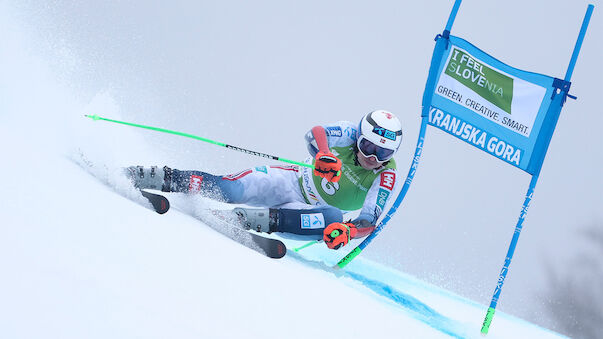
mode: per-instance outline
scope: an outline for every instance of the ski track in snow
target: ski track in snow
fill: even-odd
[[[413,317],[427,324],[433,328],[456,338],[464,338],[467,336],[460,333],[457,325],[451,320],[440,314],[424,303],[419,300],[392,287],[380,281],[370,279],[365,276],[351,272],[347,274],[378,294],[384,296],[399,305],[408,310]]]
[[[365,286],[377,293],[391,300],[409,311],[410,315],[437,330],[456,338],[466,338],[466,335],[461,333],[456,324],[451,320],[440,314],[426,304],[417,299],[394,288],[380,281],[370,279],[365,276],[351,272],[346,273],[354,279],[360,282]]]
[[[287,255],[309,266],[332,273],[339,277],[349,277],[377,294],[386,298],[406,310],[410,316],[445,334],[449,335],[455,338],[464,338],[468,336],[460,330],[460,326],[450,319],[442,315],[420,300],[393,287],[382,281],[372,279],[361,273],[349,269],[345,270],[335,269],[319,259],[307,258],[293,251],[288,251]],[[80,150],[69,159],[104,184],[111,188],[117,193],[146,207],[152,209],[147,201],[132,187],[128,186],[125,178],[118,169],[111,170],[109,166],[96,164]],[[197,219],[218,232],[232,238],[233,228],[226,225],[224,221],[212,214],[206,203],[202,203],[207,199],[189,196],[187,197],[169,197],[177,202],[175,209]],[[244,245],[254,247],[252,242]]]
[[[169,201],[173,199],[178,202],[173,208],[200,221],[221,234],[257,251],[265,253],[251,238],[244,237],[244,232],[228,224],[227,221],[214,214],[215,209],[210,209],[209,206],[216,205],[200,197],[183,194],[174,193],[170,193]],[[82,150],[80,148],[67,158],[85,171],[116,192],[121,195],[149,209],[154,210],[149,201],[142,196],[139,191],[132,186],[129,182],[121,168],[113,168],[105,164],[100,164],[93,161],[90,157],[86,156]],[[157,192],[161,195],[165,192]]]
[[[291,249],[299,246],[303,240],[295,237],[280,237],[273,234],[268,236],[277,238],[286,243],[289,250],[286,256],[311,268],[331,273],[337,278],[348,278],[356,283],[355,288],[360,290],[367,289],[402,311],[414,319],[445,335],[455,338],[464,338],[475,337],[467,330],[473,326],[458,320],[453,319],[437,311],[430,304],[434,305],[435,301],[422,300],[412,295],[415,290],[425,290],[473,307],[485,307],[444,291],[432,290],[421,282],[391,269],[377,264],[363,258],[358,258],[344,269],[334,269],[333,267],[341,253],[331,251],[319,246],[305,249],[298,253]],[[225,224],[226,222],[212,214],[212,210],[229,208],[233,206],[198,196],[176,193],[171,193],[167,196],[173,207],[171,211],[180,212],[193,218],[210,228],[231,238],[232,228]],[[151,209],[150,205],[130,183],[119,167],[113,168],[109,165],[96,163],[79,150],[68,156],[69,160],[110,188],[116,193],[136,202],[145,207]],[[356,244],[352,243],[348,246],[350,251]],[[410,290],[409,294],[403,291]]]
[[[372,279],[361,273],[355,272],[350,269],[343,270],[334,268],[326,263],[309,259],[293,251],[288,251],[287,255],[312,267],[333,273],[338,277],[348,277],[358,282],[379,295],[384,297],[406,310],[410,316],[418,320],[443,333],[455,338],[466,338],[469,336],[462,331],[459,325],[454,321],[442,315],[420,300],[393,287],[384,282],[378,280]]]

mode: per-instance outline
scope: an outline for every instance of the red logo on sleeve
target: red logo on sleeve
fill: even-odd
[[[189,185],[189,192],[199,192],[201,189],[201,185],[203,180],[203,176],[191,175]]]
[[[385,172],[381,174],[381,178],[380,185],[381,186],[390,190],[391,191],[393,191],[395,183],[395,173],[391,172]]]
[[[227,175],[222,177],[222,180],[235,181],[240,179],[253,172],[252,171],[251,169],[247,169],[238,173]]]

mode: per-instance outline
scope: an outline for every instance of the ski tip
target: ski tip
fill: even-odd
[[[154,210],[159,214],[165,214],[170,208],[170,204],[168,199],[163,196],[159,194],[156,194],[144,191],[145,190],[140,190],[141,194],[150,202]]]
[[[164,214],[169,211],[170,205],[170,204],[168,200],[164,198],[165,199],[160,200],[156,207],[154,206],[157,213],[160,214]]]
[[[287,252],[287,249],[283,242],[279,241],[280,242],[276,245],[275,250],[268,253],[267,254],[270,258],[279,259],[285,256]]]

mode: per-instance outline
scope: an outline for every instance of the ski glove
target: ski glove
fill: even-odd
[[[357,228],[351,223],[345,223],[335,222],[337,223],[332,223],[325,228],[323,232],[323,239],[326,244],[330,249],[334,249],[336,250],[346,245],[349,241],[351,239],[355,237],[357,233]]]
[[[330,152],[318,152],[315,158],[316,160],[314,166],[314,175],[319,176],[325,178],[330,182],[338,182],[341,176],[341,170],[342,164],[341,160],[334,155]]]

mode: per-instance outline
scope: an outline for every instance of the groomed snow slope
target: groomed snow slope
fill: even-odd
[[[401,273],[359,258],[338,275],[327,267],[339,258],[318,244],[301,253],[310,259],[324,258],[328,264],[291,254],[280,260],[269,259],[226,238],[183,211],[193,210],[199,198],[173,197],[174,209],[161,216],[131,200],[136,195],[113,171],[103,177],[101,164],[88,171],[77,164],[78,152],[61,152],[45,133],[25,134],[35,126],[25,119],[11,119],[4,117],[0,126],[0,142],[4,145],[0,175],[2,179],[0,245],[0,338],[375,338],[416,338],[477,337],[486,308]],[[489,338],[555,338],[557,334],[498,312],[491,328]],[[89,156],[111,158],[101,150],[108,143],[125,142],[125,129],[116,129],[103,139],[93,135],[87,138]],[[82,126],[95,123],[82,117]],[[290,247],[301,243],[288,240]]]

